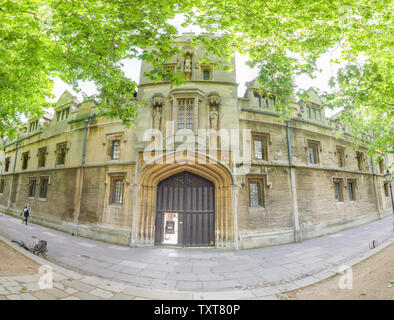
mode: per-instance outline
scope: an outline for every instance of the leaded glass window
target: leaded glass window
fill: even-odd
[[[249,188],[250,202],[250,206],[253,207],[259,206],[259,200],[258,183],[256,182],[252,182],[251,184],[250,182]]]
[[[348,181],[348,186],[349,196],[349,200],[351,201],[355,201],[355,182],[353,181]]]
[[[113,178],[111,188],[111,192],[110,203],[113,204],[122,204],[123,202],[123,179],[121,178]]]
[[[248,178],[249,188],[249,207],[262,207],[265,205],[264,204],[263,183],[265,178],[250,178],[249,180]]]
[[[37,181],[34,177],[34,179],[30,179],[29,184],[29,195],[27,196],[31,197],[35,197]]]
[[[48,182],[48,178],[40,178],[40,198],[47,198],[47,192]]]
[[[192,98],[183,98],[178,100],[179,107],[178,108],[178,130],[187,129],[193,129],[193,107],[194,99]]]
[[[114,160],[119,160],[120,150],[120,140],[113,140],[112,143],[112,148],[111,159]]]

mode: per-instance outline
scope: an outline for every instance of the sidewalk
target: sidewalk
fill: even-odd
[[[332,235],[297,243],[265,248],[241,251],[230,251],[213,249],[129,248],[72,236],[34,224],[28,226],[22,225],[21,221],[10,216],[0,215],[0,235],[10,240],[22,240],[29,244],[34,242],[33,236],[48,241],[48,260],[53,261],[52,266],[61,265],[76,272],[59,268],[59,287],[72,288],[79,291],[62,298],[78,298],[82,299],[95,298],[114,298],[187,299],[236,299],[273,298],[276,293],[288,291],[317,282],[337,273],[339,266],[344,264],[350,266],[375,253],[386,245],[393,242],[393,216]],[[369,243],[373,240],[378,240],[380,246],[376,249],[369,249]],[[2,288],[7,291],[7,286],[0,284],[0,296]],[[116,287],[117,292],[108,290],[111,286]],[[74,281],[67,281],[70,276]]]

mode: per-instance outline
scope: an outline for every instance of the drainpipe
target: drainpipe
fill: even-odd
[[[286,119],[286,135],[288,148],[288,152],[290,180],[290,185],[292,209],[293,220],[294,232],[294,242],[301,242],[300,228],[299,223],[299,218],[297,198],[297,194],[295,176],[295,169],[293,165],[292,152],[291,144],[290,129],[290,119]]]
[[[11,206],[11,199],[13,192],[12,193],[14,183],[15,175],[16,164],[17,160],[18,148],[18,141],[16,141],[15,144],[15,153],[13,169],[12,176],[10,184],[9,194],[8,201],[7,210],[9,210]]]
[[[15,145],[15,156],[13,169],[13,173],[15,172],[17,159],[18,149],[18,142],[16,142]]]
[[[375,172],[373,162],[373,158],[371,157],[370,156],[371,168],[372,173],[373,177],[373,185],[376,202],[377,209],[378,211],[379,219],[382,219],[382,213],[381,208],[379,203],[379,199],[377,185],[376,173]]]
[[[84,121],[85,126],[84,127],[84,133],[83,146],[81,164],[77,181],[76,189],[77,189],[76,195],[77,195],[75,202],[75,210],[76,212],[74,218],[74,222],[77,226],[77,235],[79,235],[79,222],[80,210],[82,198],[83,183],[84,169],[86,155],[87,135],[89,127],[88,127],[90,120],[96,117],[95,113],[94,115],[80,119],[74,120],[69,121],[69,125],[70,124],[77,122]]]

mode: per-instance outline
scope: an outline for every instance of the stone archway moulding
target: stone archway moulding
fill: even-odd
[[[149,164],[142,167],[137,179],[137,185],[135,199],[137,202],[134,211],[135,218],[133,222],[131,244],[138,246],[153,246],[154,244],[156,209],[156,203],[157,187],[159,182],[179,172],[188,171],[198,175],[212,182],[215,187],[215,239],[216,247],[229,247],[233,248],[236,241],[234,233],[234,211],[232,195],[232,186],[234,182],[232,175],[227,167],[219,163],[209,163],[205,164],[197,163],[197,158],[202,156],[199,154],[189,155],[182,158],[181,164],[179,164],[179,157],[177,157],[178,164],[173,159],[177,155],[173,154],[163,156],[167,163],[174,163],[172,164]]]

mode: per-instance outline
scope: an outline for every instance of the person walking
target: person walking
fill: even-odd
[[[20,215],[22,216],[23,213],[24,217],[24,220],[23,218],[22,223],[25,222],[26,226],[27,224],[28,218],[31,212],[31,208],[29,203],[27,203]]]

